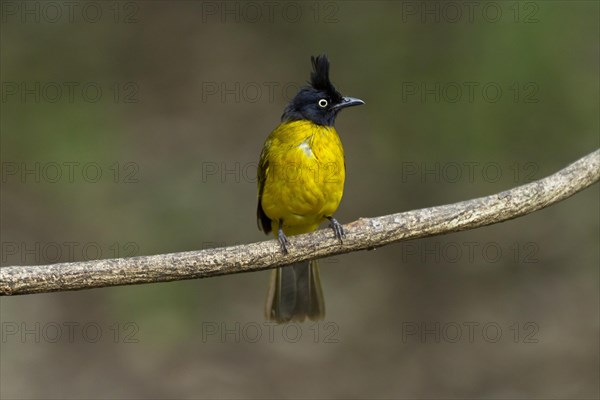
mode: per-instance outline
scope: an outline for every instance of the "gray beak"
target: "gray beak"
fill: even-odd
[[[365,102],[357,98],[349,97],[343,97],[342,102],[337,104],[332,107],[335,110],[337,110],[348,107],[361,105],[365,104]]]

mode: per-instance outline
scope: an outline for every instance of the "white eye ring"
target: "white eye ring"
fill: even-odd
[[[324,108],[328,105],[328,101],[325,99],[321,99],[318,101],[318,105],[322,108]]]

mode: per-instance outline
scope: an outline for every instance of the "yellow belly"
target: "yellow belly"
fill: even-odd
[[[273,230],[276,235],[280,220],[283,220],[283,230],[285,234],[292,235],[316,230],[327,216],[332,216],[337,209],[342,198],[345,178],[345,169],[343,149],[338,135],[334,128],[318,125],[308,121],[295,121],[282,124],[273,131],[267,140],[262,156],[268,163],[265,173],[266,177],[262,194],[262,206],[265,213],[273,222]]]

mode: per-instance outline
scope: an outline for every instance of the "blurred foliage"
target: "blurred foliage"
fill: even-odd
[[[471,21],[463,3],[457,3],[463,17],[455,22],[445,2],[276,2],[271,21],[265,3],[252,3],[262,14],[256,22],[248,2],[98,2],[103,15],[92,23],[76,11],[71,22],[62,2],[62,18],[53,23],[45,2],[2,2],[1,38],[2,265],[33,264],[89,258],[164,253],[265,240],[256,227],[256,165],[262,145],[296,87],[308,80],[310,55],[327,52],[332,61],[332,78],[342,93],[364,99],[366,106],[345,111],[336,123],[346,150],[347,176],[345,196],[337,216],[342,221],[447,203],[497,192],[550,174],[599,146],[599,7],[597,1],[478,2]],[[599,237],[598,186],[558,205],[505,224],[321,261],[328,320],[336,326],[336,343],[325,342],[327,327],[318,325],[319,340],[312,340],[314,324],[302,324],[303,339],[252,342],[232,336],[204,338],[206,327],[263,326],[262,309],[268,273],[247,274],[203,280],[1,299],[2,323],[94,322],[103,327],[106,339],[115,323],[135,322],[137,343],[109,340],[48,343],[3,336],[0,376],[2,398],[257,397],[555,397],[586,398],[598,396],[598,248]],[[407,321],[498,323],[505,331],[500,343],[402,340]],[[510,325],[536,323],[538,344],[513,343]],[[493,263],[481,250],[490,243],[504,254]],[[495,23],[481,13],[488,4],[503,12]],[[97,101],[86,100],[85,85],[102,89]],[[481,90],[485,85],[502,90],[495,102]],[[39,82],[41,97],[21,92]],[[43,250],[53,244],[63,252],[58,259]],[[51,102],[53,84],[62,88],[63,97]],[[60,165],[62,177],[52,182],[52,163]],[[465,243],[477,243],[474,259],[468,258]],[[38,168],[39,183],[33,173],[20,176],[21,168]],[[72,102],[65,88],[76,84]],[[64,243],[77,243],[71,257]],[[73,163],[73,180],[64,163]],[[21,14],[28,3],[34,14]],[[472,180],[465,163],[474,166]],[[75,2],[80,11],[89,3]],[[6,251],[14,243],[18,254]],[[456,165],[461,175],[453,180]]]

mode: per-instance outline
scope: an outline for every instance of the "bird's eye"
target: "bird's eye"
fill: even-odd
[[[321,99],[318,101],[318,105],[322,108],[324,108],[328,105],[328,101],[325,99]]]

